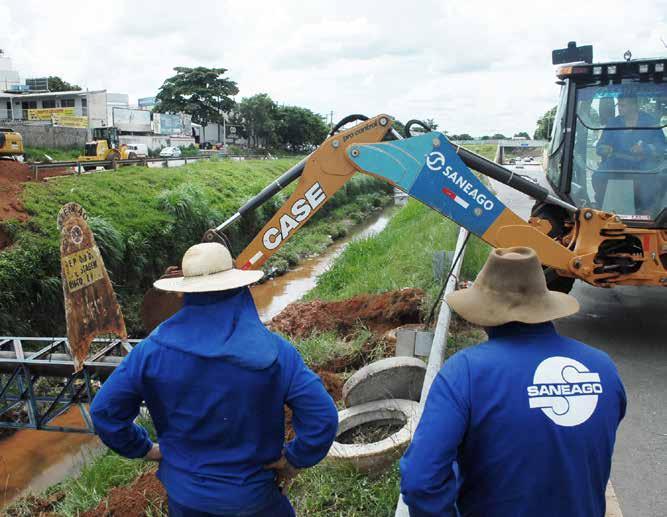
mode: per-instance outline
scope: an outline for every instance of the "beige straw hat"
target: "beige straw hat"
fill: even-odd
[[[246,271],[233,268],[232,256],[226,247],[218,243],[202,243],[190,247],[183,256],[182,265],[183,276],[163,278],[156,281],[153,286],[159,290],[178,292],[191,293],[229,290],[252,284],[261,279],[264,273],[256,270]]]
[[[481,326],[492,327],[515,321],[532,324],[544,322],[574,314],[579,310],[579,304],[575,298],[567,294],[548,290],[540,262],[534,250],[528,247],[496,248],[490,254],[484,266],[478,275],[472,287],[449,294],[446,298],[447,304],[464,319]]]

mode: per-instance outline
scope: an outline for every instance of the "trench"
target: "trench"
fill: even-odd
[[[40,493],[50,486],[79,473],[88,460],[105,450],[96,436],[82,434],[21,430],[0,442],[0,509],[15,499],[30,492]],[[376,234],[384,229],[394,213],[394,207],[390,206],[370,217],[364,222],[352,228],[348,236],[335,242],[321,254],[304,260],[294,269],[265,283],[255,286],[251,290],[262,321],[268,321],[291,303],[298,300],[315,286],[318,276],[329,268],[350,242]],[[79,409],[74,408],[55,420],[60,424],[82,425]]]

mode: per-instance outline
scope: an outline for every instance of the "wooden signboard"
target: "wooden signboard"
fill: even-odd
[[[58,218],[58,227],[61,233],[61,274],[63,287],[69,348],[74,360],[75,371],[80,371],[89,353],[91,343],[96,336],[107,334],[114,334],[125,340],[127,335],[124,319],[98,247],[87,223],[85,210],[77,203],[67,203],[60,211]]]

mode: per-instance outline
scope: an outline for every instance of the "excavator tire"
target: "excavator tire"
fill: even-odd
[[[549,290],[561,292],[567,294],[572,290],[575,279],[574,278],[559,276],[554,269],[547,267],[543,267],[544,271],[545,277],[547,283],[547,287]]]
[[[106,169],[110,170],[114,170],[118,167],[117,166],[116,162],[120,160],[120,154],[116,151],[111,151],[107,156],[107,160],[112,162],[111,164],[107,165]]]
[[[552,205],[544,203],[536,203],[531,212],[531,217],[537,217],[548,220],[551,224],[552,228],[548,235],[553,239],[557,239],[563,235],[566,231],[564,223],[568,216],[567,212],[562,208]],[[554,269],[544,266],[543,268],[548,289],[568,294],[574,285],[574,278],[560,276]]]

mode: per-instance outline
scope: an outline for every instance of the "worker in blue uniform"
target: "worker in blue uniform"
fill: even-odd
[[[150,336],[137,345],[102,386],[90,409],[96,432],[108,447],[126,457],[159,460],[158,476],[168,492],[170,516],[294,516],[294,511],[285,493],[298,469],[313,466],[325,457],[336,435],[338,420],[336,407],[319,378],[307,368],[297,350],[288,342],[267,330],[261,322],[247,286],[260,279],[263,272],[234,270],[229,250],[217,243],[195,245],[187,251],[182,262],[182,276],[160,279],[154,285],[159,289],[185,293],[183,308],[153,331]],[[145,429],[135,423],[142,401],[146,404],[155,426],[159,443],[152,443]],[[284,405],[291,407],[296,438],[284,445]]]
[[[611,461],[617,428],[625,413],[626,402],[625,391],[613,362],[604,352],[558,334],[550,321],[575,313],[580,306],[570,295],[547,290],[540,263],[532,248],[494,249],[472,287],[448,295],[446,303],[463,318],[487,329],[489,340],[458,352],[448,359],[432,384],[414,439],[401,461],[401,491],[412,517],[433,516],[496,517],[605,517],[605,489],[610,476]]]

